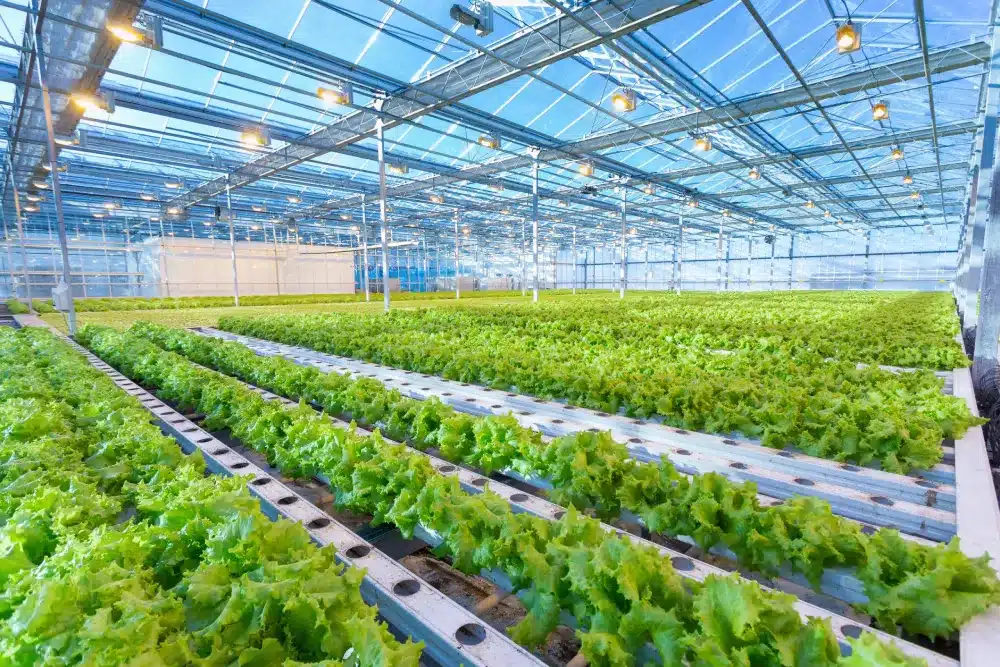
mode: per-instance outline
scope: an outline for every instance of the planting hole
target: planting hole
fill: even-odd
[[[467,623],[458,628],[455,635],[460,644],[467,646],[472,646],[477,645],[485,641],[487,634],[485,628],[481,625],[477,623]]]

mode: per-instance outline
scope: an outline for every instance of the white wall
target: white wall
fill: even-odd
[[[352,293],[355,289],[353,252],[329,253],[333,246],[274,245],[270,243],[241,241],[236,244],[237,271],[240,295],[269,294]],[[228,241],[204,239],[167,238],[146,240],[140,263],[153,296],[192,296],[231,295],[233,290],[231,253]]]

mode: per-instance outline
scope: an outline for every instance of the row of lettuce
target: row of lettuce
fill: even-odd
[[[348,417],[419,449],[433,448],[446,459],[485,471],[508,471],[549,482],[553,501],[604,519],[614,519],[626,512],[639,516],[650,530],[670,537],[692,536],[702,548],[727,547],[744,567],[772,576],[785,566],[803,574],[818,588],[824,570],[846,567],[861,581],[869,601],[861,607],[889,631],[901,630],[934,638],[951,635],[969,619],[1000,600],[1000,584],[986,557],[971,560],[961,552],[957,541],[931,547],[902,539],[893,529],[865,535],[858,524],[834,515],[826,501],[800,496],[773,507],[760,506],[754,483],[736,484],[717,474],[683,476],[665,459],[655,464],[637,462],[608,433],[580,432],[545,443],[538,432],[520,425],[513,416],[477,416],[461,413],[433,398],[424,401],[408,398],[370,378],[321,372],[278,357],[259,356],[243,345],[141,322],[124,335],[88,328],[84,335],[104,355],[109,341],[142,357],[188,369],[173,353],[249,383],[318,406],[330,414]],[[283,467],[305,474],[328,473],[327,466],[339,466],[343,453],[323,447],[318,452],[305,441],[289,454],[268,444],[268,450]],[[403,459],[420,471],[427,465],[422,456],[380,443],[380,449],[394,461]],[[398,512],[411,521],[408,506],[396,500],[380,509],[396,522]],[[171,375],[143,375],[158,386],[177,386]],[[311,427],[298,426],[295,438],[318,435]],[[297,415],[310,425],[317,417],[305,407]],[[398,477],[379,475],[380,483],[399,484]],[[255,420],[244,429],[274,424],[269,420]],[[407,489],[421,489],[422,476],[407,484]],[[513,569],[523,574],[521,561]]]
[[[499,570],[506,574],[526,605],[528,615],[510,631],[516,641],[531,647],[541,644],[566,613],[576,618],[583,654],[590,665],[634,665],[642,648],[652,644],[663,664],[720,665],[913,665],[922,664],[867,633],[842,645],[827,622],[816,617],[804,622],[789,595],[769,591],[736,576],[711,576],[702,582],[683,578],[660,552],[604,530],[597,521],[571,509],[556,522],[513,511],[503,499],[489,492],[472,495],[462,490],[456,478],[441,475],[424,456],[405,446],[389,443],[377,432],[368,436],[337,425],[305,404],[292,408],[265,399],[236,380],[192,363],[185,357],[163,349],[137,331],[123,332],[87,325],[79,335],[85,344],[128,376],[159,389],[161,397],[205,414],[208,428],[227,429],[243,443],[263,453],[287,474],[328,477],[342,508],[375,516],[375,522],[391,522],[409,536],[418,525],[444,539],[438,550],[463,571]],[[273,389],[295,395],[296,373],[309,371],[289,366]],[[377,386],[359,383],[356,393],[372,392],[371,410],[379,410]],[[143,332],[162,341],[175,336],[171,332],[147,329]],[[341,394],[334,384],[325,388],[332,402]]]
[[[200,308],[222,308],[235,306],[234,298],[230,296],[203,296],[199,297],[125,297],[76,299],[75,304],[76,312],[93,312],[151,310],[170,310]],[[347,293],[331,294],[248,295],[240,296],[240,306],[266,306],[353,303],[365,301],[365,294]],[[404,301],[454,299],[454,292],[408,292],[392,293],[392,299]],[[521,292],[507,291],[472,291],[462,294],[462,298],[519,297]],[[28,312],[27,302],[16,299],[7,299],[7,306],[12,313],[23,314]],[[56,312],[50,300],[32,299],[32,305],[38,313]],[[380,295],[373,295],[377,300]]]
[[[666,300],[644,299],[621,302],[590,298],[532,306],[397,310],[385,315],[331,313],[256,317],[224,316],[218,325],[225,330],[506,391],[560,400],[603,412],[658,419],[678,428],[721,434],[738,433],[776,448],[792,447],[814,456],[863,465],[875,463],[891,473],[931,468],[942,460],[942,439],[960,437],[969,426],[980,423],[959,398],[942,394],[942,380],[929,371],[895,373],[846,361],[835,361],[776,336],[754,339],[752,324],[745,324],[754,346],[718,351],[700,335],[668,321],[679,311]],[[738,310],[729,315],[739,322]]]
[[[299,524],[269,520],[246,490],[244,479],[207,477],[201,455],[187,456],[151,422],[151,414],[47,330],[0,331],[0,664],[16,666],[48,664],[125,665],[418,665],[422,645],[398,642],[360,596],[361,571],[339,567],[331,548],[318,548]]]

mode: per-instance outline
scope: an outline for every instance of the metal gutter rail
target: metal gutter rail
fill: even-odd
[[[362,567],[367,571],[360,590],[367,603],[376,607],[389,624],[404,634],[426,643],[425,653],[444,665],[475,665],[486,667],[528,666],[541,667],[543,662],[424,581],[264,471],[88,351],[71,340],[65,339],[68,344],[85,356],[92,366],[108,375],[121,389],[137,398],[160,422],[165,431],[174,437],[187,453],[200,449],[212,473],[249,476],[248,488],[259,499],[266,514],[273,518],[279,516],[301,523],[318,544],[334,546],[339,561],[353,567]]]
[[[504,499],[514,512],[526,512],[551,521],[559,520],[566,512],[565,508],[424,452],[411,448],[414,453],[427,457],[436,470],[443,475],[457,477],[464,491],[474,494],[481,493],[487,488]],[[878,630],[862,626],[852,619],[837,614],[797,598],[794,606],[803,619],[814,617],[826,619],[840,637],[858,637],[864,631],[874,633],[880,641],[894,643],[907,654],[926,660],[930,667],[959,664],[952,659]],[[732,573],[602,522],[601,527],[639,545],[654,549],[668,559],[680,576],[702,582],[708,575],[728,576]],[[842,588],[844,597],[857,596],[862,587],[859,582],[842,570],[831,570],[823,579],[831,587]],[[233,379],[267,400],[276,401],[290,408],[298,408],[298,403],[287,398],[237,379]],[[510,585],[503,573],[483,572],[483,576],[495,584],[509,591]],[[432,534],[422,528],[417,537],[433,545],[441,542]],[[328,415],[329,420],[343,428],[351,428],[350,424]],[[371,434],[369,430],[358,427],[355,431],[361,434]],[[329,486],[329,480],[321,476],[316,477]],[[218,373],[194,362],[189,362],[196,366]],[[839,640],[843,651],[849,645]],[[386,438],[388,443],[401,444]]]
[[[935,541],[946,541],[956,534],[954,486],[923,478],[900,475],[769,448],[750,441],[676,429],[657,423],[597,412],[560,403],[498,391],[255,338],[230,333],[204,326],[197,330],[206,335],[242,343],[258,354],[284,357],[298,364],[313,366],[325,372],[349,373],[374,378],[410,397],[423,400],[433,395],[460,412],[484,415],[511,413],[521,424],[553,437],[589,430],[609,430],[615,439],[625,444],[634,458],[649,462],[666,455],[683,473],[718,472],[735,481],[754,481],[763,495],[782,499],[797,495],[813,495],[828,501],[836,514],[867,524],[895,528],[907,534]]]

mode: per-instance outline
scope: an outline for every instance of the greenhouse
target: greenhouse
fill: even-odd
[[[0,100],[6,116],[0,170],[0,665],[436,667],[994,667],[1000,663],[1000,212],[1000,0],[0,0]]]

